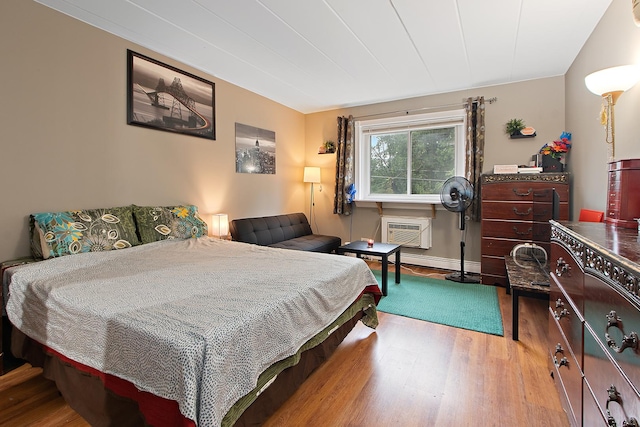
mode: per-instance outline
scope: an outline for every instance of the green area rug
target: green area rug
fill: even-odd
[[[394,272],[389,272],[388,295],[382,298],[377,307],[379,311],[480,332],[496,335],[503,336],[503,327],[496,287],[478,284],[460,283],[444,280],[401,274],[401,284],[395,284]],[[372,271],[381,285],[381,273],[378,269]]]

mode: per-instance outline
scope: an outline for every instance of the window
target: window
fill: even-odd
[[[356,137],[356,200],[364,201],[418,203],[440,203],[440,192],[443,182],[454,175],[464,175],[464,151],[465,137],[464,133],[466,114],[464,110],[451,111],[364,121],[359,121],[355,123]]]

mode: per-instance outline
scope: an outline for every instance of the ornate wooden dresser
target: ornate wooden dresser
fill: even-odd
[[[504,259],[516,244],[528,242],[542,246],[549,253],[550,226],[548,221],[552,218],[553,198],[553,188],[558,193],[560,200],[559,219],[567,220],[569,213],[569,173],[540,173],[536,174],[482,174],[481,179],[481,283],[507,287],[508,283]]]
[[[550,369],[571,425],[576,426],[640,426],[640,351],[638,334],[640,330],[640,239],[636,230],[600,223],[559,223],[551,220],[549,336]]]

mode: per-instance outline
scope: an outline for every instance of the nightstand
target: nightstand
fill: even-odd
[[[15,358],[10,352],[11,336],[11,325],[7,318],[3,314],[0,318],[0,376],[22,365],[25,362],[20,359]],[[30,263],[36,261],[31,257],[26,257],[7,261],[0,263],[0,278],[4,284],[4,273],[8,268]],[[0,307],[4,307],[4,289],[0,294]]]

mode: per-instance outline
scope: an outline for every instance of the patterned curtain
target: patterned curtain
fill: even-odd
[[[484,97],[479,97],[475,99],[468,98],[465,106],[467,117],[466,146],[465,147],[466,156],[465,177],[473,185],[474,191],[474,197],[472,205],[468,208],[467,213],[472,220],[476,221],[480,221],[480,202],[479,198],[480,182],[480,177],[482,172],[484,156],[485,130],[485,110]]]
[[[353,116],[347,117],[337,117],[337,125],[338,137],[336,155],[336,170],[334,207],[333,214],[350,215],[352,211],[351,203],[348,203],[348,197],[347,190],[354,181],[354,125]]]

